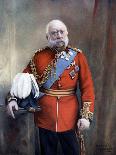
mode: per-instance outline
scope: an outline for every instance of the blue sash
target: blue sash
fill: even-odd
[[[59,77],[69,65],[70,65],[77,53],[78,52],[76,52],[72,49],[70,47],[69,52],[71,54],[70,57],[67,58],[67,55],[65,51],[64,50],[64,55],[59,58],[56,63],[56,69],[54,72],[54,68],[52,68],[52,72],[54,76],[54,73],[56,73],[56,76],[55,77],[50,75],[49,73],[48,80],[41,86],[44,88],[49,89]],[[32,88],[32,92],[31,93],[27,98],[23,99],[18,99],[18,102],[19,106],[27,110],[31,109],[30,108],[30,107],[34,109],[34,111],[40,111],[41,107],[37,107],[39,106],[37,103],[38,99],[45,95],[45,93],[40,92],[39,96],[38,98],[34,98],[34,93],[35,95],[34,88]]]
[[[71,54],[68,60],[66,60],[66,53],[62,59],[62,57],[58,58],[57,62],[56,63],[56,71],[54,71],[54,68],[52,68],[52,72],[54,76],[54,72],[56,72],[56,73],[55,77],[50,75],[49,74],[48,79],[42,86],[42,87],[48,89],[53,85],[56,80],[58,80],[58,79],[64,71],[71,63],[74,59],[75,55],[76,57],[77,52],[76,52],[72,49],[70,47],[69,52],[70,54],[71,52]],[[41,98],[45,93],[40,92],[39,98]]]

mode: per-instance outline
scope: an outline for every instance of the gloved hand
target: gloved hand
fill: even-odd
[[[90,121],[84,118],[80,118],[82,119],[79,119],[77,123],[78,129],[82,131],[86,129],[89,129],[90,123]]]
[[[7,106],[6,109],[7,107],[7,111],[8,115],[11,115],[15,120],[15,116],[13,110],[18,110],[18,106],[17,101],[13,100],[11,100]]]

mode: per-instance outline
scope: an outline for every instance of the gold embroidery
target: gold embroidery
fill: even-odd
[[[91,104],[91,102],[84,102],[83,105],[83,109],[81,109],[80,114],[82,118],[84,118],[92,120],[93,118],[93,114],[94,113],[90,112],[89,108]]]
[[[52,72],[52,68],[53,66],[55,71],[56,69],[55,70],[56,66],[56,62],[55,59],[57,58],[53,59],[49,65],[47,66],[43,72],[43,74],[39,75],[38,74],[36,68],[36,66],[32,58],[30,61],[30,65],[32,73],[37,81],[38,85],[41,86],[45,83],[48,79],[49,74],[51,74],[51,77],[53,73]],[[45,49],[40,49],[42,50],[38,50],[37,52],[40,52]],[[54,72],[54,76],[56,76],[56,72]]]
[[[57,55],[56,53],[55,57],[51,62],[45,69],[43,73],[44,74],[38,75],[36,68],[36,66],[33,60],[31,58],[30,63],[30,65],[32,73],[37,81],[38,85],[41,86],[47,81],[49,74],[52,74],[50,75],[56,77],[56,65],[57,59]],[[73,48],[70,46],[68,46],[68,48],[72,48],[72,49],[77,52],[81,52],[82,51],[76,48]],[[40,52],[45,49],[39,49],[39,51],[38,49],[34,55],[38,52]],[[52,72],[52,66],[54,69],[54,75]],[[52,50],[54,49],[49,48]]]
[[[43,73],[44,74],[38,75],[35,64],[31,58],[30,65],[31,69],[34,76],[37,81],[37,82],[39,85],[40,86],[45,83],[48,78],[48,76],[51,71],[52,64],[51,66],[51,64],[46,67]]]
[[[77,52],[83,53],[82,52],[82,50],[72,47],[69,45],[68,48],[70,48]]]

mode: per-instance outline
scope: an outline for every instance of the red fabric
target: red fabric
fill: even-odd
[[[45,95],[37,101],[42,108],[42,111],[35,113],[35,124],[39,127],[40,127],[54,131],[56,131],[56,122],[58,122],[58,132],[69,130],[75,127],[78,117],[78,100],[76,95],[61,97],[58,102],[58,118],[57,115],[57,98],[51,96]],[[70,69],[66,69],[57,81],[52,85],[51,89],[68,89],[72,88],[77,89],[77,84],[79,80],[82,97],[82,104],[84,101],[88,101],[92,102],[90,107],[90,111],[93,112],[94,110],[94,95],[93,84],[90,71],[88,66],[87,61],[83,53],[78,53],[75,58],[76,65],[78,65],[80,69],[78,73],[76,75],[74,79],[71,79],[71,77],[69,74],[74,68],[74,66],[71,66]],[[54,53],[48,49],[36,53],[33,59],[36,65],[38,74],[41,75],[46,67],[52,60],[54,57]],[[31,73],[31,71],[29,65],[28,65],[24,72],[27,72]]]

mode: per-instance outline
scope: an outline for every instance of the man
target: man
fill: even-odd
[[[27,89],[24,91],[19,91],[17,86],[17,82],[20,85],[24,85],[21,83],[30,83],[29,77],[27,81],[26,75],[28,78],[32,73],[34,76],[37,84],[39,88],[40,92],[38,99],[38,103],[41,107],[42,111],[34,113],[35,123],[39,129],[41,150],[42,155],[57,155],[57,146],[58,142],[60,142],[64,155],[79,155],[79,147],[78,140],[76,137],[75,130],[78,125],[78,130],[88,129],[90,125],[92,119],[94,107],[94,95],[93,84],[90,71],[88,66],[87,61],[82,51],[78,49],[70,47],[68,44],[69,40],[68,37],[68,33],[66,25],[60,20],[51,20],[46,27],[46,37],[48,41],[48,46],[43,49],[37,51],[27,66],[22,73],[24,77],[22,79],[19,74],[17,79],[16,77],[15,80],[14,85],[11,89],[11,95],[9,99],[8,98],[9,103],[7,106],[8,111],[14,118],[13,108],[18,110],[17,98],[26,98],[30,94],[32,87],[29,87],[30,91],[25,95],[22,93],[26,93]],[[79,110],[79,105],[78,100],[76,95],[77,85],[79,81],[79,88],[80,86],[82,104],[80,112]],[[22,86],[22,90],[27,87]],[[25,76],[25,80],[21,81]],[[79,113],[81,114],[79,118]]]

